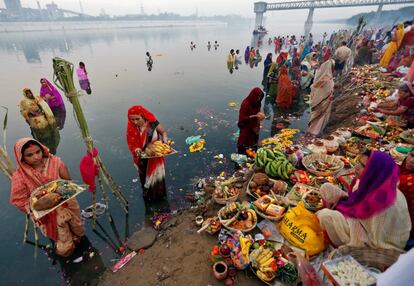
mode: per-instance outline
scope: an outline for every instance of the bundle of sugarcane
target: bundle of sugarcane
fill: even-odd
[[[0,146],[0,169],[4,174],[7,178],[11,179],[11,177],[15,169],[15,167],[12,161],[8,155],[6,145],[6,133],[7,129],[8,113],[8,108],[3,106],[2,106],[6,111],[6,113],[3,122],[3,146]]]
[[[73,106],[76,121],[77,121],[88,151],[92,154],[94,149],[94,143],[92,138],[90,135],[88,125],[78,98],[79,94],[74,84],[73,77],[74,68],[73,64],[63,59],[57,57],[53,59],[54,79],[55,84],[63,91]],[[97,177],[100,188],[102,192],[107,205],[108,204],[108,200],[103,183],[105,183],[108,188],[115,196],[122,206],[125,212],[128,212],[128,202],[125,198],[120,189],[108,172],[100,156],[98,154],[94,159],[96,165],[99,166],[100,171]],[[93,191],[93,205],[96,206],[96,195]],[[94,208],[94,222],[96,219],[96,208]]]

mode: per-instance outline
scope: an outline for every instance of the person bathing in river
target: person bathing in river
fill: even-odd
[[[85,90],[87,94],[91,94],[92,93],[88,76],[88,72],[87,71],[84,63],[83,62],[79,62],[79,66],[77,70],[77,74],[79,81],[80,86],[82,90]]]
[[[43,78],[39,80],[41,85],[40,92],[40,97],[42,97],[47,103],[52,110],[56,109],[60,109],[65,107],[64,104],[62,97],[58,90],[47,80],[47,79]]]
[[[246,65],[247,64],[248,64],[250,56],[250,48],[248,45],[245,50],[244,57]]]
[[[49,153],[49,149],[32,138],[22,138],[15,143],[14,150],[18,168],[13,174],[11,184],[11,190],[10,203],[23,212],[31,215],[31,219],[39,226],[43,234],[55,242],[56,253],[61,256],[69,256],[74,251],[77,244],[80,239],[84,234],[84,229],[80,217],[80,208],[76,199],[71,199],[54,211],[39,220],[35,221],[31,213],[29,206],[29,200],[32,192],[37,188],[56,179],[72,180],[71,179],[68,169],[60,158]]]
[[[282,109],[287,109],[291,108],[292,104],[293,97],[295,94],[295,90],[293,85],[290,79],[289,78],[288,71],[286,65],[282,65],[279,72],[278,83],[278,91],[276,99],[277,106]]]
[[[240,133],[237,144],[238,152],[240,154],[246,154],[246,149],[251,149],[256,150],[258,145],[259,136],[260,128],[260,122],[264,120],[265,116],[261,111],[261,103],[264,97],[263,91],[259,87],[255,87],[250,93],[243,101],[240,108],[239,113],[239,117],[238,126],[240,130]]]
[[[158,201],[162,199],[166,196],[165,177],[165,161],[163,157],[159,157],[146,159],[141,158],[141,155],[150,144],[156,141],[163,141],[165,144],[168,140],[167,133],[158,121],[154,115],[145,108],[141,106],[133,106],[128,111],[128,120],[126,136],[128,146],[133,158],[134,164],[137,167],[143,191],[144,200],[148,202]],[[146,155],[152,156],[151,153]]]
[[[378,151],[366,151],[361,156],[359,162],[355,168],[356,177],[349,188],[348,192],[344,192],[336,186],[328,183],[321,186],[321,195],[325,206],[329,207],[322,210],[317,213],[318,218],[322,227],[326,232],[332,244],[336,247],[347,245],[353,247],[364,247],[384,249],[403,249],[409,237],[411,226],[411,222],[405,197],[398,189],[399,169],[395,162],[388,154]]]
[[[31,90],[27,88],[23,89],[23,99],[21,100],[19,105],[21,114],[32,129],[41,130],[50,127],[55,127],[56,123],[55,118],[52,111],[47,103],[39,96],[34,96]]]

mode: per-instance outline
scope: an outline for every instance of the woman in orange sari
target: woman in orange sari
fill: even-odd
[[[30,214],[29,203],[31,192],[37,188],[45,184],[58,179],[71,180],[70,175],[63,161],[58,157],[50,154],[49,149],[32,138],[22,138],[16,142],[14,149],[17,164],[19,168],[13,173],[11,185],[11,192],[10,203],[15,206],[23,212]],[[39,226],[44,235],[56,242],[56,253],[61,256],[69,256],[75,249],[77,243],[84,234],[84,228],[81,222],[80,215],[80,208],[76,199],[71,199],[51,213],[34,222]]]
[[[157,201],[163,199],[166,195],[164,158],[160,157],[147,159],[142,159],[141,154],[145,149],[149,143],[159,140],[166,142],[168,141],[167,134],[154,115],[142,106],[133,106],[128,110],[127,141],[130,151],[133,157],[134,163],[138,170],[143,191],[144,200],[148,202]]]
[[[282,66],[279,73],[278,82],[278,92],[276,100],[277,106],[283,109],[287,109],[291,107],[292,103],[292,99],[295,93],[294,87],[290,79],[289,78],[287,67],[283,64]]]

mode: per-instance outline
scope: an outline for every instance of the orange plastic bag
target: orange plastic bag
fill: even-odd
[[[327,246],[324,237],[323,231],[315,214],[312,213],[305,208],[303,202],[301,202],[295,207],[290,209],[285,215],[283,219],[279,224],[279,230],[282,236],[293,245],[302,249],[305,250],[308,256],[316,255],[324,250]]]

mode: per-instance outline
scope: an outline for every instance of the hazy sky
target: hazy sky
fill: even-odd
[[[139,13],[141,2],[142,2],[146,13],[173,12],[185,15],[193,14],[198,7],[199,15],[212,15],[237,14],[248,17],[254,17],[253,10],[253,3],[258,0],[141,0],[81,0],[85,14],[98,15],[103,7],[107,14],[114,15],[130,14]],[[356,13],[374,10],[376,10],[376,7],[364,7],[360,8],[324,9],[315,10],[315,16],[319,19],[346,18]],[[282,20],[291,20],[300,19],[307,15],[306,10],[296,10],[292,11],[280,11],[265,14],[268,16],[280,18]],[[54,0],[54,2],[63,8],[76,11],[80,11],[79,0]],[[36,0],[21,0],[23,7],[37,8]],[[46,4],[52,2],[51,0],[38,0],[43,8]],[[387,6],[383,9],[392,9],[400,6]],[[284,0],[266,1],[269,2],[278,2]],[[0,0],[0,5],[4,7],[3,1]]]

